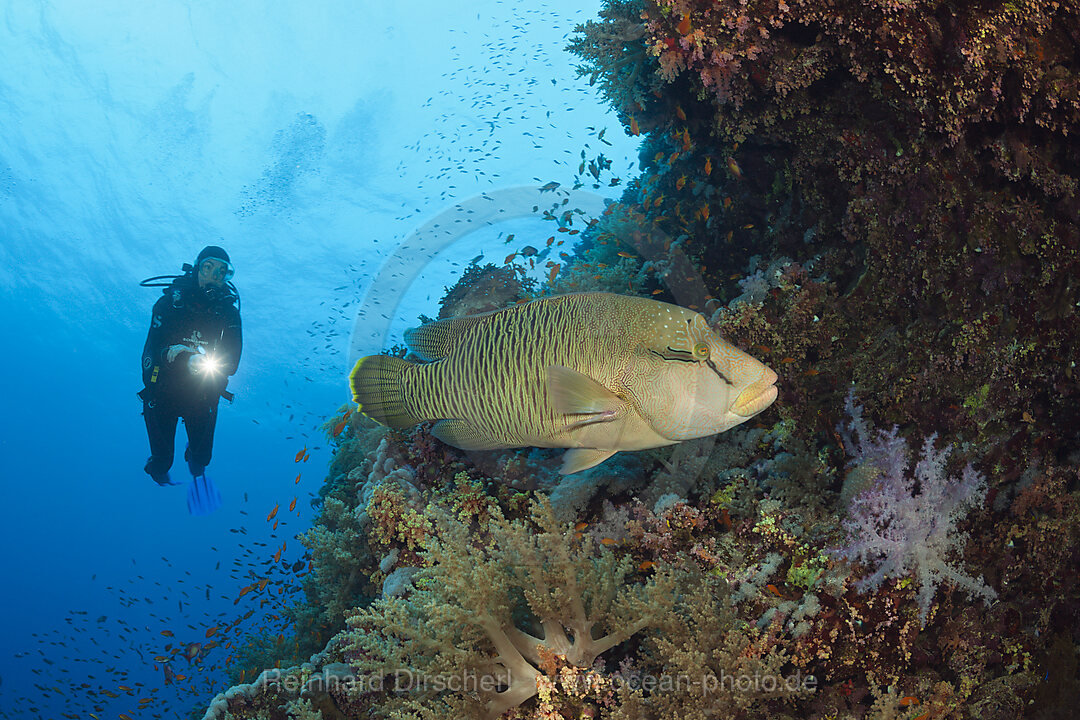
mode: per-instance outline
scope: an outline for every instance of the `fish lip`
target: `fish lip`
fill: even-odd
[[[776,399],[778,395],[778,389],[775,384],[778,379],[777,374],[769,368],[765,368],[758,380],[753,383],[741,392],[732,406],[731,411],[740,417],[749,418],[761,412],[770,406]]]

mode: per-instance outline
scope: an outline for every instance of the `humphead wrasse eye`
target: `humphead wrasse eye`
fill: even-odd
[[[694,357],[699,360],[707,360],[710,356],[710,351],[709,346],[705,343],[696,343],[693,349]]]

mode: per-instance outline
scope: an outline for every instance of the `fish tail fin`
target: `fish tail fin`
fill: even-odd
[[[371,419],[384,425],[397,429],[407,428],[422,422],[423,418],[414,417],[405,406],[402,389],[402,376],[413,364],[397,357],[382,355],[373,355],[361,358],[354,367],[349,378],[354,402],[358,403],[358,410]]]

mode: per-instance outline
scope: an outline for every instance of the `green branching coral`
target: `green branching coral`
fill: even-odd
[[[654,692],[627,717],[672,720],[699,720],[745,716],[750,709],[764,700],[808,695],[817,685],[813,677],[790,672],[789,659],[781,647],[783,640],[778,623],[761,632],[744,629],[736,619],[725,581],[690,570],[679,583],[696,589],[694,602],[678,603],[658,632],[650,634],[644,643],[642,665],[650,677],[682,679],[685,685],[672,692]],[[781,717],[773,711],[765,711],[764,717]],[[631,704],[627,698],[624,702],[624,713]],[[644,700],[639,691],[634,699]]]
[[[327,498],[324,503],[320,521],[299,538],[310,554],[314,570],[305,580],[304,586],[308,602],[321,610],[318,622],[327,628],[337,628],[346,612],[359,602],[366,578],[361,571],[363,567],[372,565],[373,561],[367,550],[368,545],[361,524],[345,503],[334,498]]]
[[[535,696],[542,665],[556,663],[581,670],[590,668],[597,657],[665,618],[675,602],[675,573],[659,571],[643,584],[628,582],[634,566],[632,560],[575,540],[571,529],[558,525],[547,503],[533,506],[532,524],[492,515],[485,540],[475,540],[464,525],[448,517],[441,518],[438,533],[427,541],[423,556],[428,565],[408,599],[382,599],[349,617],[350,643],[345,655],[361,678],[426,679],[406,692],[387,697],[381,707],[390,718],[419,717],[493,718]],[[470,691],[454,691],[456,679]]]
[[[642,18],[644,3],[639,0],[609,0],[600,11],[602,22],[591,21],[575,28],[579,35],[567,47],[586,62],[578,67],[579,75],[588,77],[591,85],[598,84],[605,97],[616,109],[629,113],[645,103],[643,90],[656,64],[655,60],[647,56],[642,40],[647,33]]]

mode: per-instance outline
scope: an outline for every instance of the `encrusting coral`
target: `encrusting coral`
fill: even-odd
[[[583,73],[615,87],[630,81],[603,38],[633,36],[625,27],[635,15],[652,64],[634,78],[635,87],[607,94],[631,133],[643,135],[642,176],[631,182],[613,215],[638,217],[639,233],[661,237],[692,260],[708,301],[742,295],[749,260],[758,256],[760,268],[790,257],[793,269],[757,306],[723,314],[721,328],[746,347],[765,346],[767,360],[791,360],[780,372],[800,376],[786,399],[801,435],[831,431],[836,418],[819,412],[822,405],[838,406],[847,388],[840,379],[855,379],[867,404],[896,423],[932,427],[941,419],[998,455],[1054,453],[1080,439],[1061,427],[1079,428],[1073,345],[1080,332],[1080,176],[1080,145],[1072,141],[1080,124],[1079,14],[1071,4],[1048,1],[960,5],[929,0],[903,3],[645,0],[610,4],[603,20],[584,24],[572,48],[584,58]],[[676,278],[638,279],[634,288],[669,287],[678,293]],[[668,261],[650,246],[641,255],[659,269]],[[1042,420],[1054,416],[1056,431],[1048,432]],[[1024,407],[1033,422],[1018,422]]]

